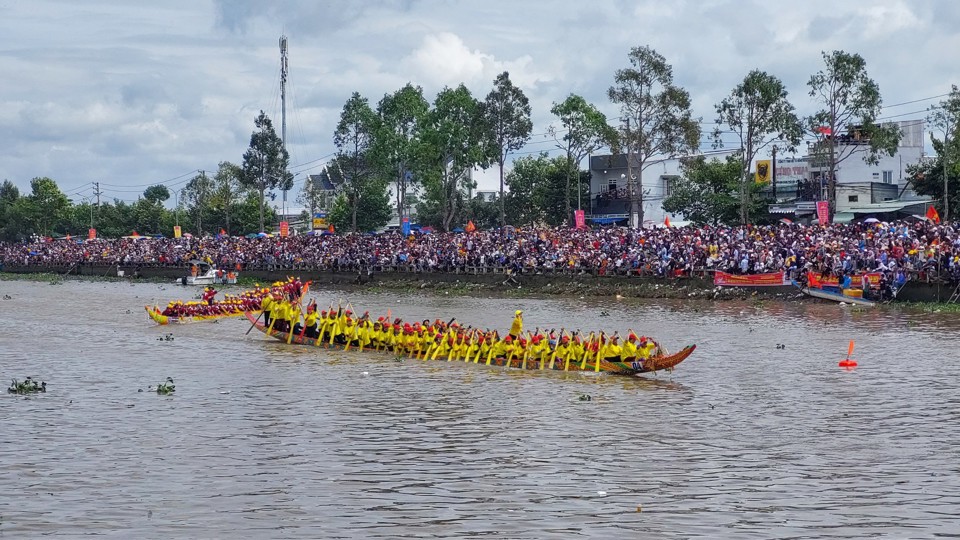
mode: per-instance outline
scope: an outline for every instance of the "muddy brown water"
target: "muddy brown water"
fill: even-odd
[[[886,308],[869,310],[815,303],[722,303],[596,299],[504,299],[310,291],[322,305],[343,298],[358,310],[413,319],[458,317],[464,323],[506,329],[514,309],[524,308],[527,326],[635,331],[657,337],[672,350],[694,342],[699,349],[674,372],[641,378],[514,371],[462,363],[402,361],[388,355],[291,347],[265,339],[241,319],[161,328],[148,320],[142,305],[187,297],[195,290],[155,284],[1,281],[0,328],[0,377],[22,379],[28,375],[48,381],[49,392],[34,396],[0,395],[0,538],[60,537],[169,538],[926,538],[960,536],[960,315]],[[171,376],[178,387],[173,397],[140,391]],[[837,368],[851,338],[856,341],[854,372]]]

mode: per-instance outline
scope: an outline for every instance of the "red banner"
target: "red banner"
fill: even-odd
[[[583,210],[574,210],[575,220],[575,228],[580,229],[586,228],[585,221],[585,214]]]
[[[829,201],[819,201],[816,203],[816,207],[818,219],[820,225],[824,225],[828,223],[829,217]]]
[[[279,223],[279,227],[280,237],[284,237],[288,236],[289,232],[289,225],[287,221],[282,221]]]
[[[90,228],[88,231],[88,240],[92,240],[96,239],[97,232],[95,228]]]
[[[790,281],[786,277],[785,272],[738,275],[717,271],[714,275],[714,285],[719,286],[756,287],[765,287],[790,285]]]
[[[839,288],[839,278],[835,276],[822,276],[813,272],[808,272],[808,285],[815,288],[830,287],[835,287]],[[851,278],[850,288],[858,289],[862,289],[862,278],[866,276],[870,283],[870,287],[874,289],[878,289],[880,285],[881,273],[866,273],[868,274],[854,275],[850,276]]]

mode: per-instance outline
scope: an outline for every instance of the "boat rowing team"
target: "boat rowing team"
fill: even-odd
[[[438,359],[488,362],[493,358],[544,361],[581,362],[600,359],[617,362],[632,362],[639,370],[645,360],[665,353],[653,339],[631,333],[622,341],[618,333],[608,336],[604,333],[591,332],[585,337],[578,331],[523,331],[523,311],[516,311],[509,334],[501,338],[499,332],[461,325],[454,319],[446,323],[440,320],[409,323],[397,318],[390,322],[389,315],[373,321],[367,311],[357,318],[352,311],[341,306],[318,312],[315,300],[308,303],[302,324],[300,304],[280,295],[267,295],[262,302],[264,323],[269,329],[287,333],[289,339],[296,335],[315,340],[315,345],[327,344],[392,351],[421,359]]]
[[[223,301],[215,302],[214,297],[217,291],[209,286],[204,292],[202,301],[170,301],[161,315],[178,317],[195,316],[209,316],[235,314],[251,311],[259,310],[262,298],[270,289],[256,289],[243,292],[239,295],[225,294]]]

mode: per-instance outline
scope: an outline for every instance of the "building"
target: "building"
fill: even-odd
[[[922,213],[931,200],[917,196],[911,187],[906,171],[907,167],[919,163],[923,158],[924,120],[910,120],[894,123],[901,129],[901,140],[894,155],[882,154],[874,166],[862,160],[870,142],[854,126],[847,134],[836,137],[836,154],[849,156],[836,166],[836,203],[835,222],[848,222],[860,218],[873,217],[889,219]],[[774,179],[770,188],[773,203],[769,206],[770,213],[804,221],[816,220],[816,202],[828,200],[827,183],[829,175],[829,166],[826,160],[817,155],[817,142],[808,146],[808,154],[800,158],[776,159]]]
[[[629,224],[630,200],[628,191],[627,170],[627,155],[620,154],[591,156],[589,161],[590,183],[589,200],[580,202],[588,223],[599,224],[617,224],[625,226]],[[635,162],[631,168],[634,177],[639,179],[642,184],[643,226],[647,227],[662,224],[668,216],[672,223],[683,223],[682,214],[668,214],[663,210],[662,201],[672,194],[672,187],[681,174],[679,158],[669,159],[648,161],[642,176],[638,176],[639,164]],[[724,159],[725,153],[711,155],[711,158]]]

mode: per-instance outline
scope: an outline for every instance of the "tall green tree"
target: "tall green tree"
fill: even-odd
[[[0,186],[0,239],[11,240],[15,239],[19,233],[19,228],[16,223],[12,218],[13,206],[20,197],[19,188],[9,180],[5,180]]]
[[[429,102],[424,98],[422,88],[409,83],[392,94],[385,95],[378,104],[377,113],[379,120],[373,146],[376,161],[383,170],[383,177],[391,178],[396,187],[396,201],[397,215],[401,220],[406,214],[408,189],[417,182],[417,176],[411,172],[415,165],[417,149],[416,135],[429,112]]]
[[[703,156],[694,156],[681,160],[681,176],[673,182],[671,195],[663,200],[662,206],[666,212],[681,213],[689,220],[697,224],[733,224],[739,222],[740,210],[740,199],[738,192],[744,188],[742,180],[742,158],[734,153],[721,160],[715,158],[708,160]],[[746,188],[752,190],[759,190],[760,186],[752,182]],[[763,202],[753,198],[749,198],[755,206],[762,206]]]
[[[669,159],[695,152],[699,147],[701,132],[698,118],[693,118],[689,93],[673,83],[672,68],[663,56],[648,46],[632,48],[628,56],[630,67],[617,70],[614,77],[615,83],[608,91],[608,98],[620,107],[625,126],[621,133],[619,146],[627,150],[628,160],[627,189],[630,202],[630,222],[632,226],[640,226],[643,222],[643,171],[657,159]],[[634,173],[632,169],[635,162],[638,170]]]
[[[210,202],[211,210],[222,218],[222,225],[229,236],[232,232],[232,217],[234,208],[239,202],[241,198],[241,181],[243,173],[241,167],[226,160],[219,163],[217,172],[213,179],[212,190],[210,196]]]
[[[276,134],[272,122],[264,112],[260,111],[259,115],[255,120],[255,129],[252,133],[248,150],[244,153],[241,180],[241,185],[247,189],[253,190],[258,194],[260,207],[259,218],[260,231],[265,230],[264,214],[266,207],[265,198],[269,192],[273,197],[272,190],[277,189],[284,191],[289,190],[293,183],[293,175],[288,171],[289,155],[280,137]]]
[[[949,185],[950,171],[955,170],[960,162],[960,154],[956,151],[958,135],[960,135],[960,90],[954,84],[947,99],[940,102],[938,106],[930,107],[927,120],[930,125],[944,134],[940,146],[943,151],[938,151],[938,159],[942,170],[943,188],[937,196],[942,201],[941,218],[945,221],[949,220],[951,206]],[[956,189],[953,189],[953,197],[957,196]],[[934,138],[933,133],[930,138]]]
[[[563,193],[569,193],[579,170],[581,161],[591,153],[601,148],[614,144],[617,137],[616,132],[608,123],[605,115],[579,95],[571,94],[562,102],[553,104],[550,112],[559,118],[562,130],[550,125],[548,131],[555,141],[557,148],[563,151],[567,164],[566,168],[567,174]],[[572,217],[572,203],[568,197],[565,204],[565,224],[569,224]]]
[[[955,132],[948,141],[950,148],[945,148],[944,141],[936,138],[931,133],[931,140],[936,159],[928,160],[922,160],[918,163],[909,165],[906,171],[915,190],[918,194],[941,200],[940,210],[941,219],[946,219],[947,203],[954,208],[960,208],[960,160],[956,156],[960,155],[960,140]],[[944,195],[945,188],[950,200],[946,203]]]
[[[194,176],[186,185],[183,190],[184,203],[188,213],[192,218],[195,225],[195,234],[199,236],[203,236],[203,216],[210,211],[210,206],[212,195],[214,191],[214,183],[212,179],[206,175],[205,171],[201,171],[198,175]]]
[[[878,85],[867,74],[865,60],[858,54],[850,54],[843,51],[822,52],[825,68],[812,75],[808,82],[809,94],[824,107],[807,118],[807,126],[816,139],[811,155],[816,162],[826,164],[829,208],[829,221],[833,219],[836,209],[836,173],[838,165],[855,154],[861,154],[867,164],[877,164],[882,151],[893,157],[902,136],[896,124],[877,124],[876,120],[882,108],[882,99]],[[860,144],[837,144],[844,131]]]
[[[377,116],[370,107],[367,99],[355,91],[342,110],[340,120],[334,133],[334,142],[339,151],[333,163],[336,168],[338,177],[342,179],[341,186],[341,194],[344,202],[350,210],[350,229],[356,232],[361,224],[358,220],[358,215],[367,205],[365,199],[383,200],[386,195],[386,182],[380,174],[375,159],[374,138],[379,128]]]
[[[141,233],[160,234],[165,233],[162,226],[166,212],[163,203],[170,198],[171,194],[166,185],[158,184],[146,188],[142,196],[135,204],[136,225],[134,229]],[[129,234],[129,231],[123,234]]]
[[[567,222],[567,208],[579,197],[584,198],[589,197],[589,173],[585,171],[569,171],[570,163],[566,156],[550,157],[544,152],[536,156],[526,156],[516,159],[506,181],[510,189],[507,195],[508,222],[517,225],[541,225],[558,226]],[[571,182],[568,190],[567,181],[570,176],[579,177],[576,182]],[[582,190],[578,195],[577,190]]]
[[[66,219],[71,205],[70,201],[60,189],[55,181],[47,177],[38,177],[31,180],[31,194],[24,198],[20,198],[14,205],[15,217],[23,220],[29,232],[46,236],[52,235],[56,226]],[[19,209],[17,203],[21,204]]]
[[[741,170],[739,191],[740,205],[740,224],[746,224],[750,222],[755,182],[751,173],[751,165],[758,154],[773,143],[780,143],[784,149],[792,152],[800,143],[803,132],[803,126],[788,98],[788,92],[780,79],[763,71],[753,70],[730,92],[732,93],[715,106],[718,116],[713,137],[715,147],[723,147],[723,134],[732,133],[740,147]]]
[[[437,209],[438,225],[443,231],[450,231],[461,218],[465,199],[465,191],[473,189],[477,186],[471,177],[471,170],[476,166],[487,167],[491,160],[489,146],[484,144],[484,130],[481,106],[462,83],[455,89],[445,88],[437,95],[433,107],[419,132],[418,159],[423,184],[426,189],[424,199],[418,209],[418,215],[428,215],[430,207]]]
[[[504,71],[494,79],[494,87],[486,97],[482,107],[482,112],[488,133],[486,137],[499,169],[499,201],[501,226],[506,225],[504,186],[504,169],[507,158],[513,152],[523,147],[529,139],[532,130],[531,109],[528,99],[521,89],[513,85],[508,72]]]

